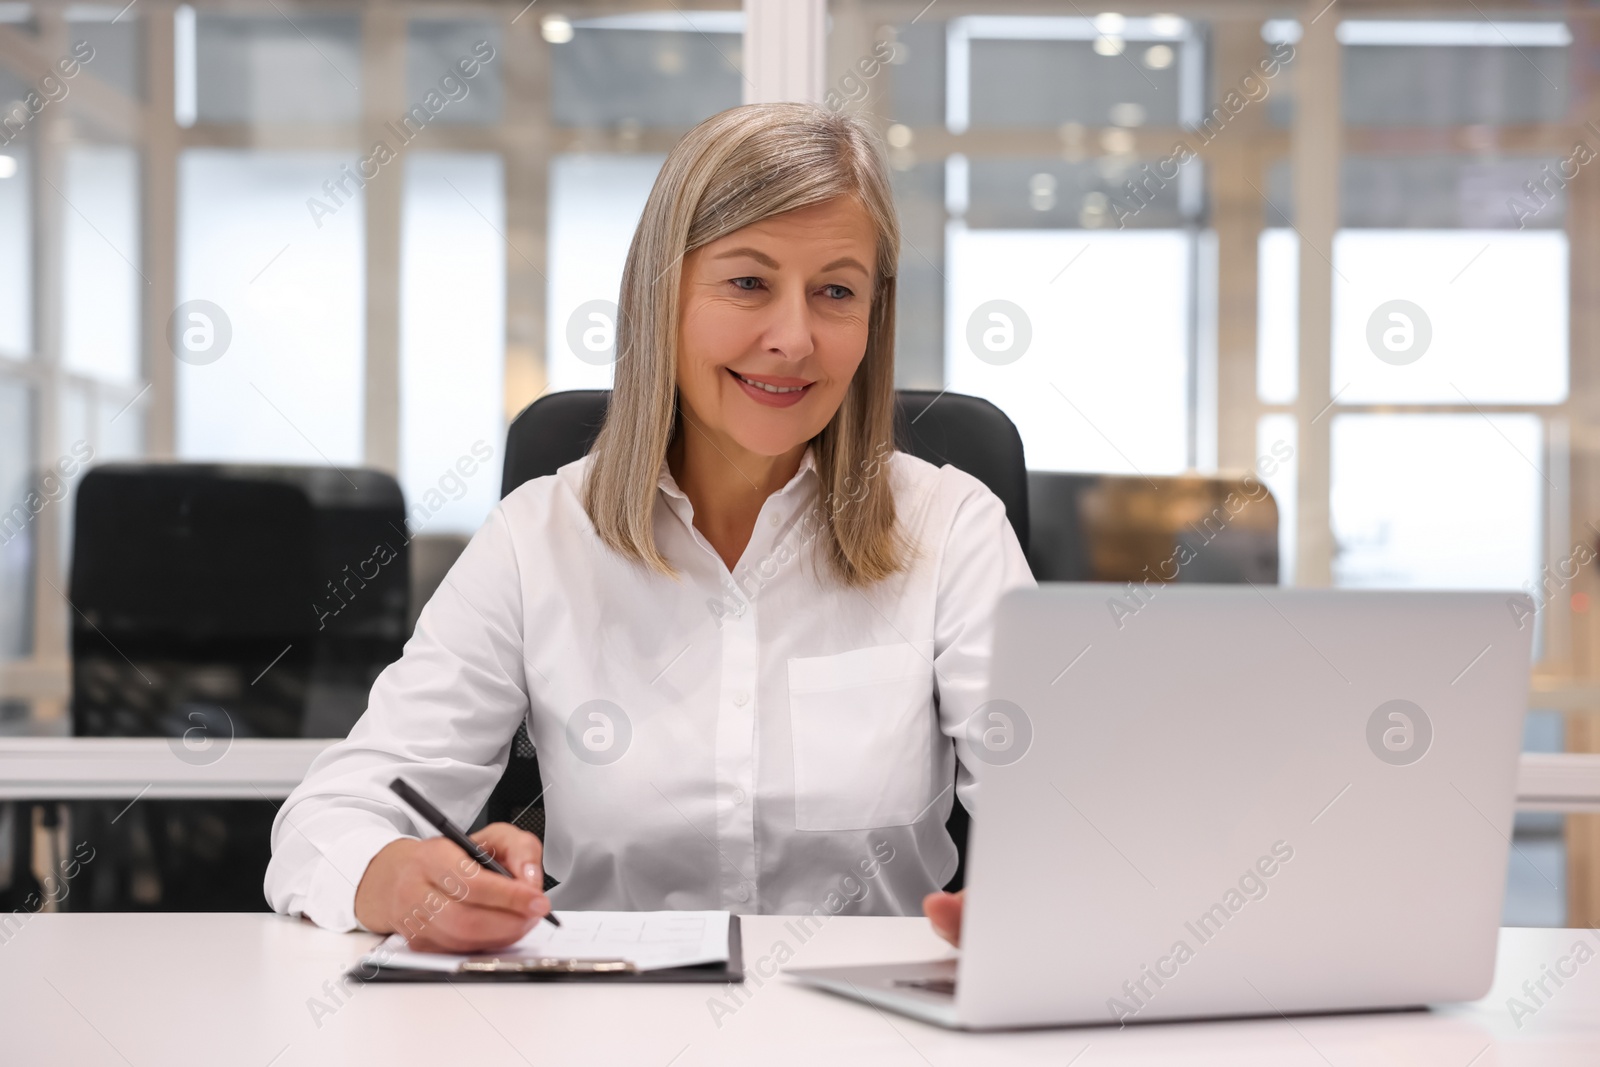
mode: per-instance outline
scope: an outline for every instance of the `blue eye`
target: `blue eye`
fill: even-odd
[[[738,278],[732,279],[733,284],[744,291],[754,291],[754,287],[760,285],[760,279],[752,276],[747,276]],[[740,283],[749,282],[754,283],[755,286],[746,287]]]
[[[834,299],[845,299],[854,294],[848,287],[836,284],[825,286],[825,290],[838,290],[839,292]]]

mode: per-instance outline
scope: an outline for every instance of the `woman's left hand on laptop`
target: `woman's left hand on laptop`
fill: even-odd
[[[964,889],[956,893],[938,892],[928,894],[923,901],[924,911],[938,934],[953,945],[959,946],[964,900]]]

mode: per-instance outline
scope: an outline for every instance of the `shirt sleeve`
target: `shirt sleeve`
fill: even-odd
[[[422,611],[400,658],[381,671],[372,688],[367,709],[347,736],[320,754],[277,813],[272,830],[272,855],[263,886],[268,903],[279,913],[305,916],[323,927],[343,931],[361,927],[354,914],[355,890],[373,855],[399,837],[432,836],[433,830],[419,825],[387,786],[401,775],[461,827],[471,824],[506,767],[515,730],[527,712],[521,596],[517,562],[502,503],[475,534]]]
[[[974,484],[956,508],[940,569],[936,604],[935,671],[941,730],[957,743],[956,795],[970,814],[976,815],[977,782],[969,764],[970,749],[965,740],[966,723],[986,699],[995,609],[1002,594],[1016,588],[1031,588],[1037,585],[1001,499],[970,476],[960,475]]]

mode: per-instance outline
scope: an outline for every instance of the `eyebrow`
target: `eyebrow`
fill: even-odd
[[[824,272],[848,266],[855,268],[863,274],[870,276],[870,272],[866,267],[853,257],[846,256],[835,260],[825,265],[822,269]]]
[[[757,249],[749,247],[742,247],[723,252],[711,257],[717,260],[742,256],[751,258],[770,269],[776,270],[780,268],[777,261]],[[870,275],[870,271],[854,257],[845,256],[828,263],[821,270],[825,272],[844,267],[854,267],[863,274]]]

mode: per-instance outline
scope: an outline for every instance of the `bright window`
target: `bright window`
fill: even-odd
[[[1187,466],[1191,237],[1182,231],[970,230],[952,223],[947,236],[946,383],[951,391],[985,397],[1005,411],[1020,430],[1030,469],[1175,474]]]
[[[634,231],[664,156],[616,157],[577,155],[558,158],[552,165],[548,284],[547,365],[551,390],[611,388],[614,346],[607,343],[613,332],[623,268]]]
[[[402,225],[400,481],[409,506],[434,489],[445,500],[423,523],[414,518],[410,533],[474,532],[499,498],[504,433],[503,396],[505,317],[504,181],[497,154],[416,154],[407,157]],[[492,450],[493,460],[481,462],[483,448]]]
[[[1258,355],[1258,396],[1264,403],[1287,404],[1295,401],[1298,385],[1298,331],[1299,239],[1293,230],[1284,227],[1262,230],[1258,242],[1258,302],[1257,325]]]
[[[68,370],[91,377],[130,383],[139,376],[140,321],[139,302],[145,282],[139,263],[139,161],[136,151],[121,147],[79,146],[66,152],[62,212],[64,247],[62,341],[62,363]]]
[[[1545,484],[1541,419],[1536,415],[1422,414],[1337,415],[1332,426],[1331,513],[1336,544],[1335,583],[1349,587],[1519,590],[1535,579],[1540,566]]]
[[[29,152],[21,145],[9,145],[0,150],[0,354],[21,357],[29,355],[32,347],[32,289],[30,187]]]
[[[204,299],[221,311],[208,323],[190,318],[201,344],[219,345],[224,321],[232,334],[222,355],[201,364],[210,352],[195,353],[177,365],[177,439],[180,456],[191,459],[354,465],[361,463],[364,384],[364,218],[359,189],[330,215],[312,216],[307,200],[333,204],[322,186],[358,163],[356,157],[324,152],[260,152],[208,149],[187,151],[180,160],[178,287],[180,304]]]
[[[1278,508],[1279,534],[1279,580],[1282,585],[1295,585],[1298,485],[1298,425],[1294,416],[1286,414],[1271,414],[1262,417],[1257,424],[1257,472],[1273,496]],[[1263,462],[1260,457],[1271,457],[1274,462],[1270,465]]]
[[[1565,232],[1345,230],[1336,235],[1332,386],[1341,403],[1548,404],[1564,401],[1568,386],[1568,242]]]

